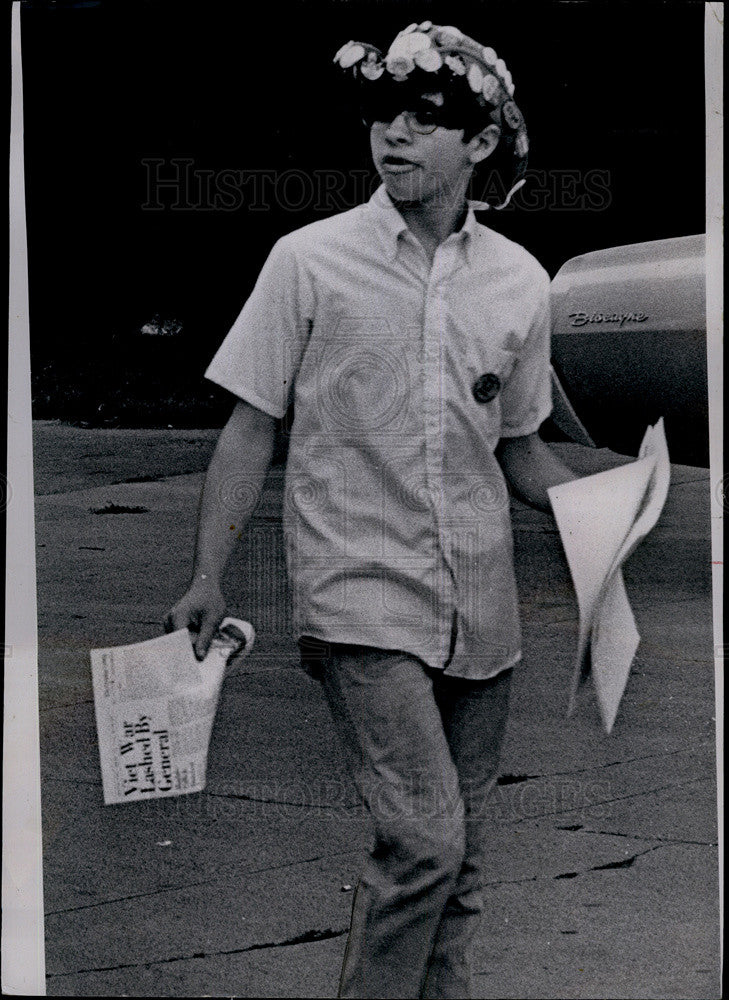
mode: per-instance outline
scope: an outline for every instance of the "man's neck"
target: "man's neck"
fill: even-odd
[[[465,220],[467,211],[467,204],[465,196],[459,201],[451,197],[447,199],[430,201],[426,203],[401,203],[396,206],[411,231],[417,238],[432,258],[438,246],[446,240],[449,235],[460,228]]]

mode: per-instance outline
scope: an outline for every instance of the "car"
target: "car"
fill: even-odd
[[[552,281],[552,344],[553,424],[572,441],[611,449],[625,455],[636,455],[646,427],[663,416],[671,462],[705,467],[709,465],[709,439],[705,283],[706,243],[704,235],[691,235],[593,251],[567,260]]]

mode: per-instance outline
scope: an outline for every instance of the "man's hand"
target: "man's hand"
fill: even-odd
[[[225,615],[226,607],[225,600],[217,582],[209,579],[195,580],[177,604],[172,607],[163,620],[163,627],[167,633],[186,627],[197,636],[193,644],[195,655],[198,660],[204,659],[207,654],[211,641]]]
[[[225,615],[226,607],[220,584],[231,551],[257,504],[272,454],[275,422],[273,418],[241,400],[237,404],[220,436],[207,473],[200,503],[193,580],[185,594],[163,619],[164,628],[168,632],[186,627],[198,636],[193,644],[197,659],[204,659],[217,628]]]

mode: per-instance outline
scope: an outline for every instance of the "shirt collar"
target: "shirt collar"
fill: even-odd
[[[395,206],[384,186],[380,185],[373,194],[368,203],[384,247],[385,251],[390,259],[394,259],[397,255],[402,237],[409,232],[406,222]],[[464,223],[459,231],[447,239],[454,237],[463,247],[468,258],[470,246],[476,234],[477,221],[470,202]]]

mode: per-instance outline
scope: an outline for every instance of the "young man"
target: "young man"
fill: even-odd
[[[284,519],[295,616],[306,667],[320,679],[359,790],[373,818],[375,841],[356,892],[340,987],[341,997],[469,997],[469,949],[480,916],[486,797],[495,781],[512,669],[521,656],[508,495],[502,469],[521,498],[548,510],[547,487],[574,478],[536,434],[550,410],[548,276],[526,250],[478,223],[465,195],[475,166],[497,160],[518,179],[526,164],[527,137],[509,73],[497,55],[456,30],[425,23],[401,31],[384,59],[373,46],[350,42],[335,57],[355,77],[381,186],[367,204],[293,232],[274,245],[253,292],[206,374],[239,398],[212,458],[202,497],[193,579],[188,591],[167,617],[166,628],[191,627],[201,657],[226,609],[219,582],[235,539],[256,503],[271,456],[275,420],[283,416],[293,392],[295,414],[288,457]]]

